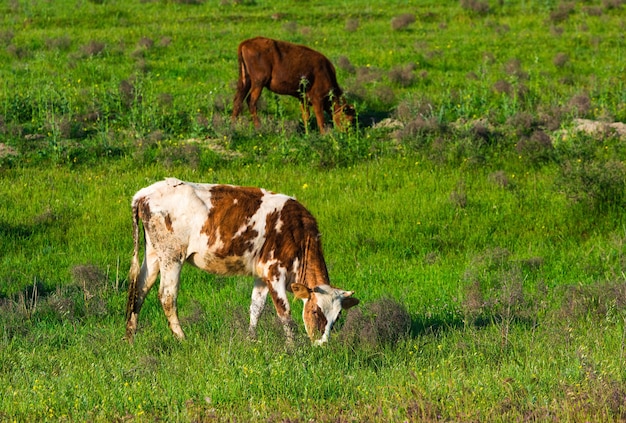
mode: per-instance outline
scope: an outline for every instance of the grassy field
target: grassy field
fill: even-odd
[[[626,121],[626,46],[623,1],[542,2],[469,0],[442,2],[223,1],[10,1],[0,2],[0,421],[260,421],[283,422],[489,421],[623,421],[626,417],[626,174],[624,136],[618,123]],[[178,307],[188,339],[178,343],[170,333],[155,293],[147,297],[134,345],[123,342],[126,278],[132,252],[130,199],[137,190],[167,176],[196,181],[260,186],[297,197],[318,219],[333,284],[356,292],[361,304],[343,315],[326,347],[311,348],[302,327],[301,304],[291,301],[299,337],[289,349],[270,305],[261,319],[256,343],[246,339],[251,279],[216,277],[185,267]],[[239,41],[258,34],[306,44],[326,54],[337,67],[338,80],[359,113],[359,123],[349,132],[305,133],[296,100],[263,93],[261,109],[262,129],[255,132],[247,115],[234,125],[230,120],[237,71],[236,48]],[[576,131],[582,119],[603,124],[595,134]]]

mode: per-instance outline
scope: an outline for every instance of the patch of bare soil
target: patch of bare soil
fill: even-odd
[[[626,138],[626,124],[621,122],[606,122],[584,119],[574,119],[573,123],[574,125],[574,130],[578,132],[584,132],[593,135],[610,135],[614,134],[625,140]]]

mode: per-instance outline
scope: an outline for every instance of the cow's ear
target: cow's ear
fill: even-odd
[[[296,298],[302,299],[303,300],[307,300],[310,298],[310,294],[311,292],[309,288],[304,285],[300,283],[294,283],[290,286]]]
[[[341,304],[343,309],[348,309],[359,304],[360,301],[356,298],[352,297],[352,296],[354,292],[350,291],[352,292],[346,292],[343,299],[342,300]]]

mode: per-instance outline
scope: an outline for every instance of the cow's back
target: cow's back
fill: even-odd
[[[285,259],[283,265],[289,267],[300,257],[304,238],[312,230],[317,231],[316,222],[307,210],[293,198],[280,194],[275,194],[259,188],[214,184],[194,184],[171,178],[140,190],[134,197],[133,202],[144,225],[144,232],[160,255],[183,254],[186,260],[198,267],[212,273],[228,275],[233,274],[249,274],[262,277],[265,264],[271,261]]]
[[[307,91],[314,86],[325,96],[330,92],[339,97],[342,93],[337,83],[335,69],[331,62],[322,54],[306,46],[262,37],[257,37],[241,42],[239,46],[239,57],[244,60],[251,79],[260,81],[272,91],[281,94],[300,97],[303,90]]]

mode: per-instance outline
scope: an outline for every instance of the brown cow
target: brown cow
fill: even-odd
[[[299,99],[305,127],[308,131],[309,107],[312,104],[320,132],[324,133],[324,111],[332,115],[335,126],[340,129],[354,120],[355,112],[353,106],[346,104],[342,91],[337,82],[334,66],[324,55],[305,46],[261,37],[258,37],[242,41],[238,47],[239,75],[236,94],[234,98],[233,121],[241,114],[244,98],[247,102],[255,127],[260,128],[260,122],[257,113],[257,102],[264,87],[277,94],[294,96]]]
[[[185,338],[177,314],[177,296],[181,269],[184,263],[189,263],[208,272],[221,275],[250,275],[255,277],[250,313],[250,335],[254,336],[257,323],[269,292],[289,342],[293,336],[287,290],[304,301],[303,318],[306,330],[312,342],[319,344],[327,342],[333,325],[342,310],[358,304],[359,300],[352,297],[353,291],[345,291],[331,286],[321,248],[320,234],[314,217],[295,199],[256,188],[183,182],[173,177],[137,191],[132,201],[134,251],[129,278],[126,330],[126,338],[132,341],[137,327],[138,315],[147,294],[160,274],[159,298],[173,334],[180,339]],[[139,267],[139,219],[144,224],[145,252],[143,264]]]

